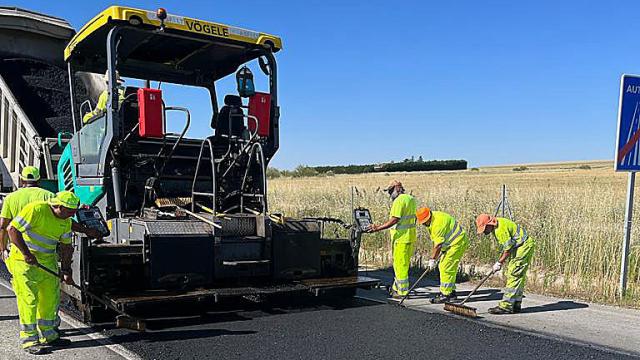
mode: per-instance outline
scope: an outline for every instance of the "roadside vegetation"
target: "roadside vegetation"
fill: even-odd
[[[481,212],[493,213],[500,199],[501,184],[506,184],[515,220],[524,225],[538,243],[530,275],[528,289],[539,293],[575,297],[598,302],[615,303],[640,307],[640,220],[640,212],[635,212],[632,239],[628,294],[621,302],[616,297],[620,268],[624,216],[626,175],[614,173],[609,163],[594,162],[587,164],[552,164],[548,166],[526,166],[527,171],[513,171],[513,166],[454,172],[341,175],[329,177],[281,177],[270,182],[269,197],[271,210],[293,217],[306,216],[331,216],[350,219],[351,187],[354,187],[354,205],[370,208],[374,221],[379,223],[387,218],[390,202],[388,195],[379,189],[393,178],[401,180],[408,191],[418,198],[421,205],[452,213],[463,225],[469,234],[472,244],[463,261],[468,269],[470,264],[480,267],[494,263],[498,254],[492,237],[480,237],[475,234],[474,217]],[[391,264],[388,232],[364,235],[361,260],[363,264],[386,267]],[[414,261],[418,267],[427,262],[430,243],[424,230],[419,228],[419,240]]]
[[[467,169],[467,160],[424,160],[420,155],[417,159],[414,157],[405,159],[400,162],[393,162],[378,164],[335,166],[317,166],[313,167],[304,165],[299,165],[293,170],[280,170],[276,168],[268,168],[267,175],[269,178],[290,177],[332,176],[338,174],[359,174],[379,172],[387,173],[392,172],[438,171],[453,170],[462,170]]]

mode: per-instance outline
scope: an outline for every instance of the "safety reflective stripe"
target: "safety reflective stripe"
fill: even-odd
[[[68,232],[68,233],[63,234],[62,233],[61,238],[68,239],[66,238],[71,238],[72,236],[72,232]]]
[[[395,230],[404,230],[414,228],[416,227],[415,223],[416,219],[416,215],[405,215],[407,216],[402,216],[399,218],[399,222],[395,225]],[[406,221],[410,221],[410,223],[408,222]]]
[[[25,230],[29,229],[30,227],[29,223],[23,218],[19,216],[16,216],[14,219],[19,225],[25,228]]]
[[[39,326],[55,326],[56,324],[56,320],[45,320],[39,319],[37,322]]]
[[[51,254],[55,253],[56,250],[54,249],[48,249],[37,245],[31,242],[26,242],[27,247],[32,250],[38,251],[44,253]]]
[[[513,294],[522,293],[523,291],[523,289],[515,288],[506,288],[505,287],[504,292],[509,293],[515,293]]]
[[[511,238],[506,242],[502,245],[503,249],[508,249],[512,247],[516,247],[516,248],[522,245],[528,239],[528,235],[525,229],[520,227],[520,225],[517,225],[516,231],[512,238]]]
[[[503,300],[505,301],[513,304],[513,303],[522,301],[523,295],[523,289],[515,288],[506,288],[504,289],[504,293]]]
[[[462,228],[458,224],[456,220],[450,232],[445,235],[445,241],[443,244],[444,248],[450,245],[452,241],[456,239],[462,232]]]
[[[456,286],[456,284],[454,283],[442,283],[441,282],[440,287],[445,288],[455,288]]]
[[[48,245],[54,246],[58,246],[58,242],[56,239],[52,239],[38,234],[32,231],[27,230],[25,233],[31,238]]]
[[[409,288],[410,283],[408,279],[407,280],[403,280],[395,279],[395,281],[394,281],[399,292],[400,291],[407,291]]]
[[[27,337],[21,339],[22,344],[26,344],[32,342],[37,342],[39,341],[39,337],[36,333],[36,335],[31,335]]]
[[[37,329],[36,324],[20,324],[20,330],[26,332],[30,331],[34,331]]]
[[[42,337],[46,338],[46,339],[50,340],[53,338],[57,338],[58,336],[58,334],[56,330],[52,329],[48,329],[41,332]]]
[[[502,301],[504,301],[513,304],[517,302],[521,302],[522,300],[522,296],[516,297],[512,297],[504,296]]]

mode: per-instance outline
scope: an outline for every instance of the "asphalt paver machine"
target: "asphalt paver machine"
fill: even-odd
[[[358,254],[361,230],[354,211],[353,226],[331,218],[286,219],[270,212],[267,199],[266,167],[279,148],[278,70],[275,55],[281,48],[281,39],[275,36],[231,26],[167,14],[163,9],[149,11],[113,6],[100,13],[79,30],[65,49],[71,92],[82,73],[107,74],[106,90],[108,98],[106,108],[85,116],[95,106],[93,100],[73,104],[74,133],[58,162],[58,185],[60,190],[73,190],[89,207],[78,214],[78,221],[101,228],[105,236],[98,241],[76,235],[73,266],[75,282],[104,301],[96,301],[75,288],[63,287],[89,322],[107,302],[117,312],[133,313],[141,306],[162,302],[193,301],[214,304],[228,298],[299,292],[321,293],[335,291],[352,296],[356,288],[374,286],[378,280],[357,276]],[[191,109],[163,102],[162,88],[150,88],[150,81],[200,87],[209,91],[213,113],[212,119],[191,118]],[[217,108],[216,81],[235,73],[240,93],[224,96],[224,106]],[[268,80],[268,92],[255,91],[251,72],[243,66],[254,60]],[[202,140],[185,137],[192,122],[211,123],[211,133]],[[167,122],[171,111],[182,116],[184,125],[180,133],[168,133]],[[326,238],[323,230],[332,225],[348,230],[343,238]],[[130,79],[140,79],[144,86],[119,88],[118,75]]]

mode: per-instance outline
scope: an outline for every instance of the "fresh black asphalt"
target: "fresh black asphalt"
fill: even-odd
[[[142,333],[108,327],[88,328],[110,337],[111,341],[121,345],[145,359],[350,359],[488,359],[492,360],[503,359],[614,359],[619,360],[636,358],[589,347],[488,326],[478,322],[446,315],[425,313],[386,304],[356,298],[352,299],[302,299],[252,303],[248,301],[238,301],[217,311],[210,311],[200,316],[185,316],[164,318],[148,321],[148,332]],[[76,347],[90,346],[81,342],[71,344]]]

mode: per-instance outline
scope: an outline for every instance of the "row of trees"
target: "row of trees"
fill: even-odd
[[[466,160],[434,160],[424,161],[420,156],[417,160],[413,159],[406,159],[401,162],[395,162],[380,164],[336,166],[319,166],[313,167],[300,165],[291,171],[287,170],[279,170],[275,168],[268,168],[267,173],[268,178],[274,178],[282,176],[293,177],[328,176],[332,176],[336,174],[358,174],[376,172],[401,172],[424,171],[447,170],[466,170],[468,165]]]

